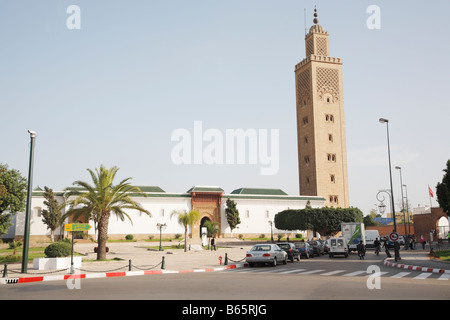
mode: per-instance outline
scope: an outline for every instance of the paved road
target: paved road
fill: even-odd
[[[272,267],[264,267],[246,268],[214,272],[177,274],[160,274],[130,277],[74,280],[69,283],[70,291],[66,281],[56,281],[4,286],[0,288],[0,299],[64,299],[68,300],[83,299],[121,299],[194,300],[229,300],[254,299],[258,300],[321,299],[443,299],[448,300],[450,296],[450,281],[447,274],[443,275],[416,271],[407,271],[383,266],[382,261],[384,257],[372,255],[367,255],[365,260],[361,261],[354,255],[347,259],[343,258],[330,259],[326,256]],[[379,278],[367,269],[371,267],[380,272]],[[368,289],[368,281],[371,286],[376,288]]]

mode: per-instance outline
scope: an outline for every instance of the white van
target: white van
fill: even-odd
[[[369,248],[374,248],[374,241],[378,238],[379,242],[380,240],[379,230],[365,230],[366,247]]]
[[[347,240],[343,237],[333,237],[329,239],[329,258],[333,258],[336,255],[344,255],[347,259],[349,252]]]

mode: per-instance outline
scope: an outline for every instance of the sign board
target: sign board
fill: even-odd
[[[65,224],[64,226],[64,230],[67,231],[86,231],[90,229],[92,227],[88,224],[77,223],[74,223],[70,224]]]
[[[399,240],[399,234],[396,232],[391,232],[389,235],[389,239],[394,242]]]

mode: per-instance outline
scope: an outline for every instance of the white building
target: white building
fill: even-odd
[[[304,209],[307,205],[313,208],[325,206],[325,198],[316,196],[302,196],[288,195],[280,189],[266,189],[244,188],[237,189],[226,195],[220,187],[202,186],[194,186],[185,193],[168,193],[158,187],[145,186],[140,188],[145,195],[132,197],[151,213],[151,218],[146,214],[131,209],[127,213],[133,222],[127,219],[122,221],[111,214],[108,230],[109,239],[123,239],[126,235],[131,234],[137,239],[147,239],[151,236],[159,237],[159,230],[157,224],[166,224],[166,228],[162,232],[162,237],[172,237],[176,234],[184,235],[184,227],[179,224],[176,216],[172,215],[173,211],[187,211],[196,210],[201,213],[201,219],[189,232],[193,238],[200,238],[201,225],[207,220],[219,223],[220,237],[235,237],[239,235],[257,237],[262,234],[269,236],[271,232],[271,226],[269,221],[273,221],[277,213],[286,209]],[[50,232],[42,220],[42,210],[46,208],[42,190],[38,189],[33,192],[31,209],[30,232],[30,241],[49,240]],[[241,222],[232,233],[226,218],[226,201],[229,197],[236,202]],[[8,233],[2,238],[23,238],[24,230],[25,213],[21,212],[14,216],[13,223]],[[57,199],[62,202],[64,198],[64,191],[54,192]],[[292,234],[292,231],[277,230],[273,224],[273,233]],[[56,229],[55,235],[65,234],[64,230]],[[94,239],[95,231],[92,227],[88,232]]]

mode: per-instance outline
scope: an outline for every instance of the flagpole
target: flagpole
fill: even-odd
[[[430,201],[430,211],[432,207],[432,191],[429,185],[428,186],[429,195]]]

